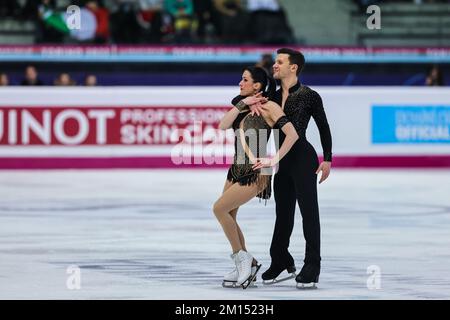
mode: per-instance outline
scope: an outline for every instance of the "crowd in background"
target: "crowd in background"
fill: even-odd
[[[13,0],[9,1],[0,0],[0,17],[9,17],[19,21],[32,21],[35,26],[35,43],[112,44],[189,44],[193,43],[208,44],[291,44],[295,43],[284,9],[278,0]],[[75,75],[76,81],[68,73],[64,72],[57,76],[45,74],[45,83],[40,79],[35,66],[28,66],[24,73],[23,79],[19,81],[15,73],[12,82],[6,73],[0,73],[0,86],[17,85],[94,86],[98,84],[96,74]],[[351,0],[364,9],[369,5],[385,2],[407,2],[419,5],[433,3],[449,3],[450,0]],[[82,30],[71,30],[67,24],[67,7],[74,4],[80,7]],[[445,84],[443,73],[438,66],[431,66],[426,75],[424,85],[433,86],[441,86]],[[271,54],[264,55],[257,64],[272,73],[273,58]]]
[[[73,0],[69,2],[62,0],[13,0],[0,2],[0,16],[8,16],[23,20],[35,21],[36,27],[36,43],[67,43],[74,42],[108,44],[113,43],[135,44],[140,43],[203,43],[207,44],[222,43],[235,43],[280,44],[293,42],[293,35],[283,8],[278,0]],[[73,3],[81,8],[81,19],[83,26],[82,31],[72,30],[65,25],[67,7]]]
[[[30,65],[26,67],[23,78],[19,83],[14,84],[10,83],[8,75],[5,73],[0,72],[0,87],[13,85],[30,86],[41,86],[45,85],[64,86],[76,86],[78,85],[90,87],[100,85],[102,83],[98,83],[97,76],[93,74],[86,74],[84,77],[82,82],[78,83],[66,72],[59,74],[53,81],[53,83],[45,83],[40,79],[36,66]],[[429,86],[445,86],[444,74],[438,65],[434,65],[429,68],[426,74],[424,85]],[[272,75],[273,71],[272,67],[274,63],[273,56],[270,54],[264,54],[256,64],[256,65],[266,70],[268,74]]]
[[[25,86],[41,86],[45,85],[64,86],[74,86],[78,85],[76,81],[67,73],[62,73],[57,76],[52,83],[44,83],[40,77],[38,72],[35,66],[31,65],[26,67],[23,78],[18,85]],[[88,86],[98,86],[96,75],[92,74],[87,74],[84,78],[83,82],[79,85]],[[4,86],[15,85],[10,82],[8,75],[0,72],[0,87]]]

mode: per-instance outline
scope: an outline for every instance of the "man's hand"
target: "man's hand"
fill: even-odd
[[[330,173],[331,167],[331,162],[325,161],[323,161],[319,166],[316,172],[316,174],[319,174],[322,170],[322,174],[320,179],[319,184],[326,180],[328,177]]]

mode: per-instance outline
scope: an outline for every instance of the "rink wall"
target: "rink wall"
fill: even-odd
[[[59,88],[51,87],[31,88],[9,87],[0,89],[0,169],[104,168],[202,168],[227,166],[233,153],[233,133],[230,129],[225,133],[216,129],[220,118],[230,106],[229,102],[237,93],[236,87],[137,87]],[[313,87],[322,97],[333,137],[333,167],[450,167],[450,89],[417,87]],[[307,133],[308,138],[320,155],[322,151],[317,128],[312,120]]]

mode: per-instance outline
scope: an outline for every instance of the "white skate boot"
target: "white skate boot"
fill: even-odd
[[[237,267],[234,267],[236,268],[232,271],[226,274],[223,279],[222,286],[225,288],[235,288],[238,286],[236,285],[238,278],[238,274]],[[234,264],[236,265],[236,257],[237,253],[235,253],[230,255],[231,259],[232,259]]]
[[[225,288],[238,288],[241,286],[237,285],[238,277],[238,272],[236,267],[235,269],[228,273],[224,276],[222,286]],[[253,275],[255,275],[251,284],[250,283],[250,287],[256,287],[256,274],[258,270],[257,266],[256,265],[251,267],[252,276]]]
[[[253,281],[256,277],[256,274],[259,270],[261,266],[259,263],[255,267],[255,273],[252,272],[252,264],[254,259],[251,254],[245,251],[241,250],[234,256],[234,258],[236,265],[238,277],[236,284],[238,286],[242,286],[243,289],[246,289]]]

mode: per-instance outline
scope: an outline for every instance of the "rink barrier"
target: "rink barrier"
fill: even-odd
[[[232,63],[247,63],[252,64],[260,59],[263,54],[275,54],[279,47],[269,46],[236,46],[186,45],[182,46],[170,45],[161,46],[99,45],[0,45],[0,62],[20,61],[33,62],[46,62],[50,61],[67,62],[86,62],[93,63],[97,62],[116,63]],[[308,46],[295,46],[291,48],[302,51],[309,63],[365,63],[369,64],[378,63],[448,63],[450,59],[450,47],[377,47],[373,48],[357,47],[322,46],[318,47]]]
[[[216,129],[221,118],[230,107],[229,100],[238,93],[235,87],[133,87],[63,88],[44,87],[40,88],[0,88],[0,169],[128,168],[226,168],[230,163],[205,160],[213,155],[228,159],[232,156],[234,139],[232,129],[225,132]],[[333,136],[333,166],[347,168],[363,167],[378,168],[415,168],[450,167],[450,88],[388,87],[313,87],[321,95]],[[312,119],[307,132],[307,137],[321,156],[320,137]],[[205,161],[174,161],[173,151],[181,146],[184,158],[204,157]]]
[[[140,169],[197,169],[228,168],[230,164],[217,164],[213,165],[201,164],[188,164],[176,165],[171,161],[170,157],[131,157],[121,158],[117,157],[113,158],[74,158],[67,157],[63,158],[0,158],[0,169],[28,169],[32,170],[39,169]],[[373,156],[369,157],[343,156],[338,156],[333,159],[332,168],[446,168],[450,167],[450,156],[403,156],[381,157]],[[322,161],[322,157],[319,157],[319,161]]]

